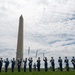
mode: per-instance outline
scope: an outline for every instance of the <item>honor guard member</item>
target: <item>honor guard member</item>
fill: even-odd
[[[40,71],[40,61],[41,63],[40,57],[38,57],[37,64],[37,70]]]
[[[4,60],[5,66],[5,72],[7,72],[8,71],[9,61],[7,57],[5,61]]]
[[[0,72],[1,72],[3,64],[3,61],[1,57],[0,59]]]
[[[75,58],[73,56],[71,61],[73,65],[75,71]]]
[[[53,57],[51,57],[51,60],[50,60],[52,68],[52,71],[55,71],[55,65]]]
[[[26,57],[24,61],[23,59],[24,65],[24,72],[26,72],[27,60],[27,59]]]
[[[33,62],[32,58],[30,58],[28,59],[29,63],[29,70],[31,73],[32,69],[32,62]]]
[[[62,71],[62,60],[60,56],[58,60],[59,66],[60,71]]]
[[[66,66],[66,70],[69,71],[69,60],[67,58],[66,56],[64,61]]]
[[[45,71],[48,71],[48,67],[47,58],[46,56],[43,60],[44,61]]]
[[[34,71],[36,71],[36,66],[37,66],[35,62],[33,66],[34,67]]]
[[[14,72],[15,62],[16,62],[14,57],[12,61],[11,59],[11,66],[12,72]]]
[[[17,64],[18,68],[18,72],[20,72],[21,64],[22,61],[18,58]]]

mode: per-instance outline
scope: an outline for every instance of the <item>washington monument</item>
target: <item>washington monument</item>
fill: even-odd
[[[21,15],[19,19],[19,25],[18,34],[17,47],[16,58],[16,62],[18,59],[18,58],[22,60],[23,60],[23,16]]]

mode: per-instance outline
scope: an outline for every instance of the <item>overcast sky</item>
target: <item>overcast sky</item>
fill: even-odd
[[[19,20],[20,15],[22,14],[24,19],[24,57],[28,57],[27,50],[29,46],[31,49],[31,51],[30,56],[34,57],[37,49],[38,49],[38,56],[43,57],[43,53],[45,53],[45,57],[46,56],[50,59],[51,56],[54,56],[56,60],[60,55],[63,59],[65,56],[69,56],[67,57],[70,58],[75,55],[75,0],[0,0],[0,57],[6,58],[7,57],[11,58],[16,57],[16,53],[17,39],[18,30]]]

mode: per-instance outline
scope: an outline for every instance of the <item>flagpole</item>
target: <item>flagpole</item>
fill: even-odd
[[[28,47],[28,60],[30,57],[30,47]]]

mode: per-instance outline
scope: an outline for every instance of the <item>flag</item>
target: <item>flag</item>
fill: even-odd
[[[28,49],[28,56],[30,53],[30,46]]]
[[[43,52],[43,54],[43,59],[45,56]]]
[[[36,56],[34,57],[37,57],[38,50],[36,50]]]

